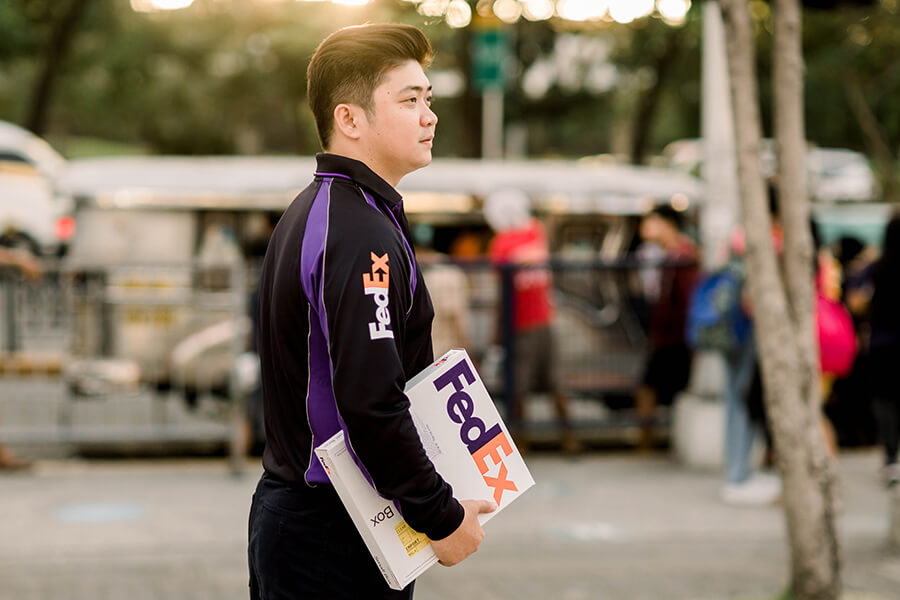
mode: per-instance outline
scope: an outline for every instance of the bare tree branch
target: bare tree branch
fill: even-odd
[[[71,0],[67,11],[53,29],[43,59],[39,74],[33,87],[26,122],[26,127],[37,135],[43,135],[46,130],[50,105],[52,98],[54,85],[61,71],[65,58],[78,27],[80,19],[91,0]]]
[[[867,101],[862,86],[856,73],[852,69],[846,68],[843,73],[843,89],[852,114],[859,125],[867,147],[879,164],[883,197],[889,201],[895,201],[898,194],[896,158],[890,147],[887,137]]]

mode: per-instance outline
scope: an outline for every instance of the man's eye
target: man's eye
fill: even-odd
[[[429,96],[425,98],[426,105],[430,107],[431,106],[433,97],[431,96]]]
[[[417,99],[416,97],[412,97],[412,98],[407,99],[407,102],[413,103],[417,103]]]

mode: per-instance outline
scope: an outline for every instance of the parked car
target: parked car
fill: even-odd
[[[810,199],[815,202],[826,203],[849,202],[875,202],[879,200],[880,189],[876,178],[865,155],[859,152],[843,148],[833,148],[819,147],[809,143],[807,151],[806,161]],[[703,155],[703,145],[701,139],[685,139],[672,142],[663,150],[664,164],[673,168],[700,176],[702,171]],[[774,139],[764,139],[760,155],[760,164],[763,176],[769,178],[776,174],[776,161]]]
[[[8,122],[0,121],[0,245],[26,248],[38,255],[57,256],[64,254],[74,232],[73,205],[72,197],[61,191],[58,184],[66,169],[66,160],[45,141],[26,130]]]

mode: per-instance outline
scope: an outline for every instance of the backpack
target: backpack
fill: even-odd
[[[853,321],[846,307],[839,301],[830,299],[819,293],[816,300],[816,318],[817,330],[820,352],[820,368],[823,373],[839,377],[846,376],[852,369],[857,353],[857,343]]]
[[[722,269],[702,275],[692,291],[686,317],[686,340],[689,346],[694,349],[729,352],[739,347],[747,337],[752,323],[743,309],[741,300],[743,283],[743,277],[739,270],[730,266]]]

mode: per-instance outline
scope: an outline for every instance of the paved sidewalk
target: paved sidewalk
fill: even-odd
[[[498,518],[487,525],[487,538],[478,554],[455,568],[434,567],[417,582],[417,600],[579,600],[583,599],[770,600],[785,586],[788,569],[781,508],[737,509],[718,502],[718,475],[684,469],[664,456],[642,459],[626,453],[593,452],[573,461],[537,452],[527,458],[538,484]],[[0,598],[22,600],[174,600],[187,599],[234,600],[247,598],[245,550],[247,510],[260,465],[251,461],[244,476],[230,476],[227,461],[219,459],[129,461],[44,461],[30,475],[0,475]],[[878,454],[874,451],[845,452],[840,459],[845,503],[840,519],[844,553],[846,598],[853,600],[891,600],[900,598],[900,556],[887,551],[888,497],[877,480]]]

